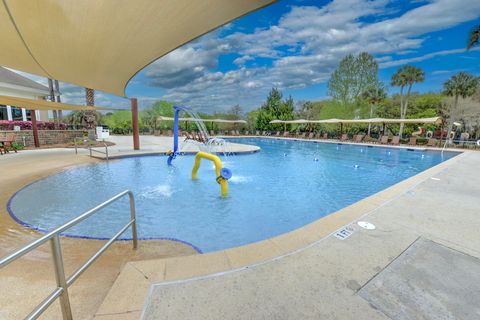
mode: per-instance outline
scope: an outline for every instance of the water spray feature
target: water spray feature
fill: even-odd
[[[226,156],[232,153],[229,152],[227,142],[223,139],[215,137],[211,137],[208,133],[208,131],[203,121],[196,112],[186,107],[178,106],[174,106],[174,119],[173,136],[174,140],[173,149],[167,152],[168,157],[167,162],[170,166],[179,153],[179,144],[178,140],[179,130],[179,115],[182,110],[189,115],[191,120],[195,123],[199,131],[199,141],[186,138],[185,142],[189,143],[193,143],[198,146],[201,151],[212,153],[220,153]]]
[[[198,115],[197,113],[185,107],[174,106],[174,116],[173,139],[174,137],[173,149],[168,152],[168,157],[167,161],[168,165],[172,165],[172,161],[175,159],[179,152],[178,136],[179,134],[179,117],[180,111],[186,112],[196,124],[200,134],[200,141],[195,141],[199,147],[200,151],[195,155],[195,163],[192,172],[192,178],[193,180],[197,179],[197,172],[202,158],[210,160],[214,163],[216,171],[216,180],[219,185],[220,183],[222,198],[228,195],[228,184],[227,180],[232,177],[232,173],[230,169],[222,167],[222,163],[219,157],[211,152],[218,152],[217,148],[218,146],[223,147],[223,153],[226,157],[228,154],[228,150],[226,150],[226,143],[225,139],[213,138],[210,137],[203,121]],[[188,138],[184,141],[190,142]]]

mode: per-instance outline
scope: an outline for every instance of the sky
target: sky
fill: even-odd
[[[140,108],[147,107],[157,100],[166,100],[204,112],[224,112],[239,103],[245,113],[261,106],[272,87],[280,88],[285,96],[291,95],[295,101],[328,99],[327,84],[330,75],[344,56],[365,51],[373,55],[379,64],[379,79],[389,86],[391,77],[399,67],[409,63],[425,70],[425,82],[414,86],[414,92],[439,92],[447,79],[459,71],[467,71],[480,77],[480,49],[465,51],[469,31],[480,22],[480,0],[432,0],[428,1],[356,0],[311,1],[307,0],[280,0],[272,5],[247,15],[213,31],[157,60],[135,76],[126,88],[127,97],[138,97]],[[83,89],[69,84],[61,83],[62,101],[80,104],[85,104]],[[129,100],[96,91],[96,105],[115,108],[129,108]],[[389,94],[397,92],[399,88],[389,87]],[[46,83],[44,79],[31,77],[39,82]]]

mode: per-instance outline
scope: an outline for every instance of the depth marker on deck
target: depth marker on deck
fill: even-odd
[[[351,227],[348,226],[341,229],[334,233],[334,235],[337,239],[342,240],[348,238],[352,233],[353,235],[354,229]]]

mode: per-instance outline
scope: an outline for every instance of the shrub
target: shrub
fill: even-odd
[[[22,130],[31,130],[32,128],[32,122],[30,121],[18,121],[0,120],[0,130],[14,130],[14,126],[19,126],[21,131]],[[67,126],[63,123],[59,123],[58,128],[55,128],[55,123],[51,122],[37,121],[37,128],[40,130],[66,130]]]

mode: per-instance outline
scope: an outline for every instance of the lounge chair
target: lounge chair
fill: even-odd
[[[249,131],[245,131],[244,135],[245,134],[247,137],[249,135]]]
[[[311,133],[309,133],[308,139],[313,139],[315,135],[312,131]]]
[[[215,132],[212,130],[210,130],[210,134],[211,136],[215,136]]]
[[[380,144],[388,144],[389,136],[383,135],[385,136],[381,136],[380,140]]]
[[[345,141],[348,140],[348,135],[346,134],[342,134],[340,139],[341,141]]]
[[[400,138],[399,136],[395,136],[391,139],[393,140],[389,143],[392,145],[399,145],[400,143]]]
[[[354,138],[354,142],[358,143],[362,142],[362,141],[364,137],[364,135],[355,135]]]
[[[4,140],[2,145],[0,147],[0,154],[1,152],[2,148],[4,153],[8,153],[10,151],[8,150],[13,150],[16,154],[17,152],[17,151],[14,147],[13,149],[13,144],[15,140],[15,134],[11,133],[7,133],[9,134],[6,134],[5,140]]]
[[[283,133],[283,137],[289,137],[289,133],[290,132],[286,131]]]
[[[410,137],[409,142],[408,144],[414,146],[418,145],[417,144],[417,137]]]
[[[173,136],[173,134],[172,130],[168,130],[168,136]]]
[[[328,133],[324,133],[323,135],[323,139],[328,139]]]
[[[239,130],[236,130],[235,132],[237,136],[240,136],[240,134]]]
[[[277,131],[276,134],[276,136],[280,136],[280,131]]]
[[[434,147],[438,144],[437,143],[436,139],[432,138],[429,138],[427,143],[426,145],[430,147]]]
[[[299,134],[299,138],[300,138],[304,139],[306,136],[306,132],[303,132],[300,136]]]

